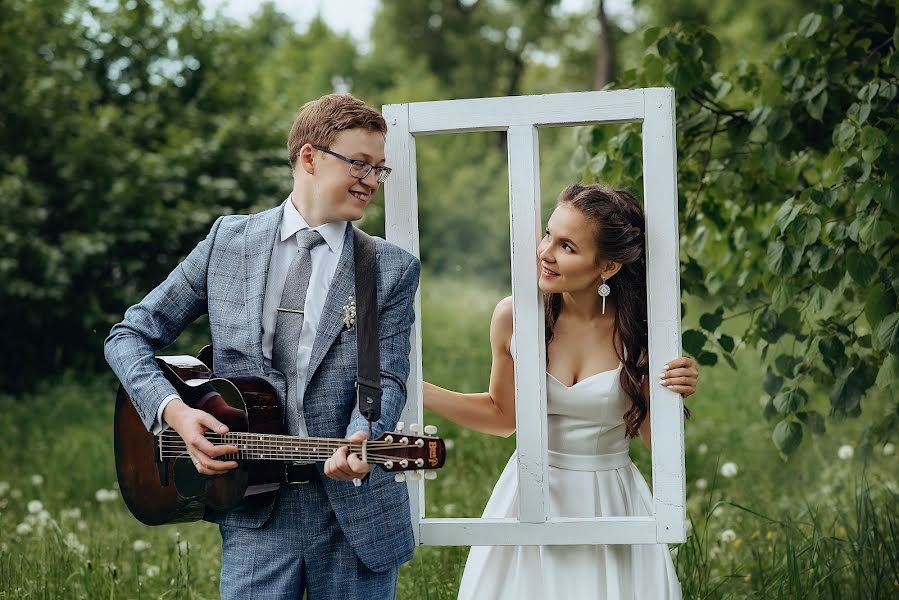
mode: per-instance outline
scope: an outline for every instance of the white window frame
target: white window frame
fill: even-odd
[[[519,497],[519,519],[449,518],[425,518],[424,481],[408,481],[415,541],[420,545],[648,544],[685,542],[686,530],[683,402],[681,396],[654,383],[666,362],[681,355],[679,259],[674,106],[674,91],[669,88],[642,89],[457,100],[385,105],[382,112],[387,122],[386,161],[395,170],[385,185],[385,226],[387,239],[419,257],[418,203],[415,137],[426,135],[486,131],[507,131],[510,187],[511,241],[516,402]],[[548,507],[546,384],[543,303],[537,286],[536,247],[542,236],[537,129],[542,128],[642,121],[644,193],[646,219],[649,357],[652,440],[653,517],[549,518]],[[415,298],[416,319],[411,337],[410,373],[407,383],[409,398],[402,418],[408,423],[423,422],[420,295]],[[449,453],[446,469],[462,468]]]

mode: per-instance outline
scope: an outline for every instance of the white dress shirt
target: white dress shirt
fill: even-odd
[[[287,383],[296,386],[296,397],[299,403],[299,415],[303,414],[302,406],[312,349],[327,294],[330,288],[343,250],[347,221],[338,221],[312,228],[321,234],[325,242],[312,249],[310,255],[312,266],[309,285],[304,305],[304,320],[298,344],[297,361],[297,381]],[[262,348],[265,365],[270,367],[277,313],[290,264],[298,251],[297,232],[310,228],[307,222],[298,211],[289,197],[283,204],[283,216],[271,256],[265,291],[262,318]],[[173,395],[164,399],[158,409],[152,432],[156,435],[168,426],[161,417],[166,405],[179,396]],[[308,436],[305,423],[301,417],[299,435]]]

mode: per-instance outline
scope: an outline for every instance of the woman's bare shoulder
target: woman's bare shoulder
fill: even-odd
[[[508,296],[499,301],[495,308],[491,321],[491,340],[495,343],[501,343],[508,350],[513,331],[513,311],[512,296]]]

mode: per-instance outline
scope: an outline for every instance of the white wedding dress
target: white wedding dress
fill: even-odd
[[[614,370],[598,373],[567,387],[547,373],[548,447],[550,515],[565,517],[648,516],[652,514],[652,495],[644,479],[630,459],[623,416],[631,404],[619,382],[620,366]],[[667,545],[573,545],[569,546],[475,546],[471,548],[460,585],[459,599],[490,600],[553,600],[657,600],[680,599],[682,594]],[[483,513],[484,518],[518,517],[517,455],[513,454],[500,477]]]

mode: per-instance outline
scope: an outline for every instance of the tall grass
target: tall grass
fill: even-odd
[[[878,450],[867,465],[857,458],[839,459],[837,449],[858,439],[862,426],[851,422],[833,426],[826,435],[806,440],[798,452],[785,462],[771,445],[769,425],[761,419],[761,368],[754,354],[743,352],[736,372],[725,365],[703,370],[699,393],[689,401],[695,417],[686,424],[689,536],[686,543],[672,548],[685,598],[899,598],[899,496],[895,455]],[[0,474],[0,598],[217,598],[220,540],[216,527],[205,523],[149,528],[134,521],[115,492],[111,428],[115,379],[107,375],[84,380],[64,377],[25,397],[0,397],[0,453],[5,467]],[[487,389],[490,362],[488,327],[492,310],[505,291],[424,274],[422,290],[425,379],[464,392]],[[513,449],[516,441],[473,433],[431,416],[451,448],[446,468],[426,486],[427,516],[479,516],[494,484]],[[467,551],[465,547],[422,548],[400,572],[399,599],[454,599]],[[631,450],[639,467],[651,480],[649,455],[637,440]],[[732,463],[738,472],[729,478],[721,474],[723,463]]]

